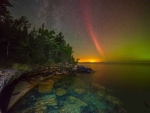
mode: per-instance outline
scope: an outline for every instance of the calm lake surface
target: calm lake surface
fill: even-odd
[[[63,78],[55,82],[53,88],[50,92],[44,93],[40,92],[45,88],[49,88],[49,83],[58,78],[54,78],[51,80],[45,81],[45,83],[40,85],[28,94],[14,107],[10,113],[33,113],[37,112],[46,113],[123,113],[122,108],[126,110],[129,113],[150,113],[150,64],[142,64],[144,63],[138,64],[133,64],[129,63],[123,64],[98,63],[97,63],[81,63],[78,65],[83,65],[86,67],[92,68],[95,72],[92,74],[79,74],[67,75]],[[107,87],[107,90],[102,90]],[[59,76],[54,76],[59,78]],[[60,77],[63,77],[61,74]],[[122,105],[123,102],[123,107]]]
[[[114,91],[114,95],[120,99],[124,104],[124,108],[129,112],[127,113],[150,113],[150,64],[143,63],[139,64],[135,63],[135,64],[126,63],[122,64],[114,64],[98,63],[100,64],[94,63],[82,63],[79,65],[84,65],[85,67],[89,67],[93,69],[95,72],[92,76],[92,80],[99,84],[100,84],[106,87],[107,88],[111,89]]]

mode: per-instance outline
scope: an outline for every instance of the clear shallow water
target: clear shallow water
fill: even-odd
[[[150,104],[150,65],[148,64],[96,64],[88,63],[90,64],[85,63],[87,64],[80,64],[91,68],[96,72],[90,75],[89,74],[85,75],[75,76],[68,77],[59,81],[54,84],[54,88],[52,92],[50,93],[42,94],[37,91],[37,89],[35,89],[19,102],[17,106],[14,107],[13,112],[17,113],[17,111],[31,112],[32,113],[35,108],[38,109],[40,105],[45,112],[54,113],[67,113],[66,110],[68,110],[68,113],[119,113],[118,109],[122,109],[120,107],[120,103],[119,99],[124,104],[123,106],[127,111],[129,113],[150,113],[150,107],[148,107]],[[94,87],[91,83],[95,83],[104,86],[109,89],[113,90],[113,92],[103,91],[105,90],[100,90]],[[59,88],[66,90],[67,90],[67,93],[62,96],[60,96],[56,95],[56,90]],[[52,103],[51,103],[46,100],[51,99]],[[48,104],[43,104],[46,103]]]
[[[41,91],[39,91],[39,87],[35,89],[28,94],[23,98],[21,100],[10,112],[13,113],[118,113],[119,111],[123,111],[122,108],[122,102],[118,99],[110,94],[112,92],[95,83],[93,83],[89,81],[91,76],[82,74],[80,75],[72,75],[66,76],[62,79],[54,83],[53,91],[45,93],[41,93]]]

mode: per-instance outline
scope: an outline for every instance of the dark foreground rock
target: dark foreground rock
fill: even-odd
[[[27,72],[26,73],[22,71],[11,69],[1,69],[0,72],[0,112],[4,113],[9,110],[25,95],[39,84],[39,92],[48,92],[52,89],[53,81],[57,81],[57,80],[62,77],[57,77],[54,75],[63,74],[61,73],[57,73],[58,68],[53,68],[49,69],[46,69],[38,70]],[[51,82],[41,82],[46,80],[50,78],[52,78],[54,79],[49,81]],[[45,83],[51,84],[50,87],[44,84],[47,84]]]
[[[86,68],[83,66],[77,66],[77,72],[86,73],[93,73],[93,70],[90,68]]]
[[[20,77],[21,73],[22,72],[14,69],[1,69],[0,72],[0,94],[1,92],[4,88],[6,86],[10,84],[11,82]]]

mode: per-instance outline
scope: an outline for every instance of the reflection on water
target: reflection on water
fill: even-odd
[[[143,90],[150,91],[150,64],[107,64],[103,63],[99,64],[94,64],[90,63],[88,64],[82,64],[80,65],[85,65],[86,67],[90,67],[96,71],[93,75],[93,80],[94,78],[96,82],[101,84],[112,89],[117,90],[117,89],[119,90],[123,89],[124,90]]]
[[[150,113],[150,71],[150,65],[149,63],[145,64],[140,63],[138,65],[137,63],[133,64],[129,63],[119,64],[107,64],[103,63],[99,64],[94,64],[90,63],[92,64],[82,64],[80,65],[85,65],[86,67],[90,67],[96,71],[92,76],[92,80],[96,82],[97,83],[101,84],[106,87],[111,89],[114,91],[114,95],[118,97],[124,104],[124,108],[126,109],[128,113]]]
[[[125,113],[122,109],[122,103],[124,104],[123,106],[127,111],[129,113],[150,113],[150,99],[150,64],[107,64],[103,63],[99,64],[87,63],[85,64],[80,64],[91,68],[96,72],[92,74],[73,76],[66,77],[54,83],[54,86],[52,91],[48,93],[38,93],[41,91],[37,88],[23,98],[18,104],[18,105],[13,108],[13,112],[17,113],[18,112],[22,111],[25,113],[30,113],[34,112],[47,113],[47,112],[52,113]],[[109,89],[101,87],[104,86]]]
[[[106,88],[95,83],[90,82],[90,76],[92,75],[86,75],[83,74],[79,75],[70,75],[58,80],[59,81],[56,80],[57,78],[45,81],[44,83],[40,85],[28,94],[23,98],[21,100],[12,110],[11,112],[14,113],[65,113],[125,113],[123,109],[122,108],[122,103],[119,99],[109,94],[113,91],[106,89]],[[53,81],[57,81],[53,84],[52,80]]]

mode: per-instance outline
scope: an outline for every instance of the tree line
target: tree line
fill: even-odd
[[[2,61],[6,61],[18,63],[33,64],[38,64],[42,65],[54,63],[59,63],[68,62],[73,64],[77,62],[78,60],[79,59],[75,60],[73,56],[73,49],[64,39],[64,37],[62,33],[56,34],[54,30],[51,30],[45,29],[44,24],[39,28],[35,30],[35,27],[31,29],[31,25],[25,16],[23,16],[18,19],[14,19],[10,12],[8,11],[7,7],[13,7],[9,2],[8,0],[1,0],[0,3],[0,60]]]

